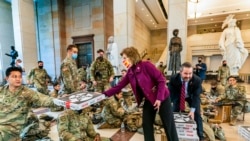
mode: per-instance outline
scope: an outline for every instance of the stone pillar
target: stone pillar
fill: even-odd
[[[211,56],[209,55],[210,56],[205,56],[204,59],[204,63],[206,63],[207,67],[207,71],[210,70],[211,62]]]
[[[118,46],[118,52],[121,52],[122,49],[126,47],[134,45],[134,36],[135,18],[135,1],[133,0],[113,0],[114,6],[114,39]]]
[[[37,60],[38,58],[36,40],[36,34],[35,25],[36,27],[35,20],[34,5],[33,0],[12,0],[12,11],[13,23],[14,31],[15,47],[19,54],[19,59],[20,57],[23,61],[23,67],[24,67],[27,72],[36,66],[37,66]]]
[[[186,60],[188,59],[187,54],[187,0],[168,0],[168,32],[167,41],[169,45],[169,42],[172,37],[173,37],[173,33],[172,33],[174,29],[179,29],[179,33],[178,37],[180,37],[182,41],[183,49],[181,53],[181,63],[187,61],[191,62],[193,60]],[[168,52],[167,62],[169,65],[169,54]],[[168,45],[166,46],[168,47]]]
[[[14,38],[13,27],[12,14],[11,5],[9,2],[1,0],[0,3],[0,18],[1,16],[0,25],[0,59],[0,83],[2,83],[5,77],[5,72],[6,68],[10,66],[11,58],[5,55],[5,53],[10,53],[11,49],[10,48],[11,45],[14,45]]]

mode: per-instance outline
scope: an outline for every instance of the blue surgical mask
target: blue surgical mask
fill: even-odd
[[[76,60],[75,59],[77,58],[78,54],[74,53],[72,55],[72,59]]]

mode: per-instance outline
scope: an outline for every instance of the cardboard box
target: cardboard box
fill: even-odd
[[[199,138],[197,134],[197,126],[196,122],[191,119],[186,113],[174,113],[174,118],[177,132],[179,140],[180,141],[199,141]],[[164,132],[161,136],[161,141],[167,141],[165,134]]]
[[[178,136],[179,140],[180,141],[199,141],[199,137],[197,135],[194,137],[186,137]],[[161,141],[168,141],[164,132],[163,134],[162,132],[161,137]]]
[[[66,97],[62,97],[60,98],[54,99],[54,103],[59,106],[64,106],[65,108],[67,104],[72,110],[80,110],[87,107],[91,105],[99,102],[105,99],[105,95],[101,94],[102,93],[92,92],[75,92],[77,93],[70,94],[70,95]]]
[[[250,141],[250,126],[239,126],[238,131],[238,133],[248,141]]]

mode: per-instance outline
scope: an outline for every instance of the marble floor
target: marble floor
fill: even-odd
[[[221,126],[223,127],[227,141],[248,141],[239,135],[241,134],[238,133],[238,128],[243,125],[246,126],[250,126],[250,113],[246,113],[245,116],[245,121],[238,121],[236,126],[229,126],[229,124],[227,123],[222,123]],[[97,133],[98,132],[104,137],[111,137],[120,129],[102,129],[100,130],[96,129]],[[55,125],[51,127],[51,130],[49,136],[55,141],[59,141],[57,129],[57,126]],[[143,141],[143,135],[139,134],[140,133],[135,133],[129,141]],[[240,84],[246,86],[247,94],[247,98],[249,98],[250,100],[250,84],[244,83],[242,83]],[[55,117],[56,118],[60,112],[46,112],[47,114]],[[161,141],[161,135],[159,134],[155,134],[155,140],[157,141]],[[210,86],[208,82],[205,82],[203,85],[205,86],[207,92],[209,90]],[[250,139],[247,140],[250,141]],[[96,128],[96,124],[95,127]]]

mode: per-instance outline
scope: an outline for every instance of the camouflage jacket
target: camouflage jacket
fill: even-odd
[[[87,71],[82,68],[79,68],[78,71],[78,77],[80,81],[84,79],[85,80],[87,81]]]
[[[3,134],[0,134],[0,140],[6,141],[10,141],[14,138],[19,138],[20,131],[23,129],[27,119],[28,114],[29,112],[30,114],[33,103],[39,106],[54,106],[53,100],[54,99],[40,93],[34,91],[24,86],[20,86],[16,92],[10,92],[8,88],[10,87],[7,85],[8,86],[0,87],[0,132]]]
[[[47,86],[47,82],[51,79],[50,78],[46,70],[45,69],[35,68],[31,70],[27,77],[27,79],[32,81],[35,85]]]
[[[244,86],[236,85],[235,87],[229,86],[228,85],[225,89],[225,95],[221,96],[221,100],[222,99],[233,101],[238,101],[236,100],[241,101],[246,100],[246,94],[245,96],[246,90]]]
[[[56,98],[58,97],[58,91],[54,89],[50,94],[51,97]]]
[[[113,96],[109,98],[103,109],[102,113],[102,117],[103,117],[105,121],[108,120],[116,118],[123,118],[125,113],[125,111],[122,106],[121,102],[123,101],[119,100],[121,101],[116,100],[115,96]]]
[[[111,76],[114,76],[114,72],[112,64],[107,60],[108,59],[103,58],[103,61],[101,61],[97,59],[92,63],[90,71],[91,75],[91,81],[103,80],[107,80],[108,81]]]
[[[223,96],[225,93],[225,88],[221,85],[217,85],[216,88],[216,90],[210,89],[210,96],[214,96],[219,97]]]
[[[74,110],[67,109],[67,110],[60,115],[59,114],[58,121],[58,128],[59,136],[62,140],[63,141],[77,141],[75,140],[80,139],[83,141],[92,141],[95,137],[97,134],[92,123],[91,119],[85,114],[84,113],[78,114],[77,111],[72,111]]]
[[[72,59],[67,57],[67,58],[64,59],[61,65],[60,72],[61,78],[64,84],[64,89],[65,93],[69,94],[77,91],[78,87],[78,82],[79,84],[77,69],[76,62]]]
[[[223,78],[228,78],[230,75],[230,70],[228,66],[224,67],[225,66],[220,66],[218,70],[218,77],[217,75],[218,79]]]

